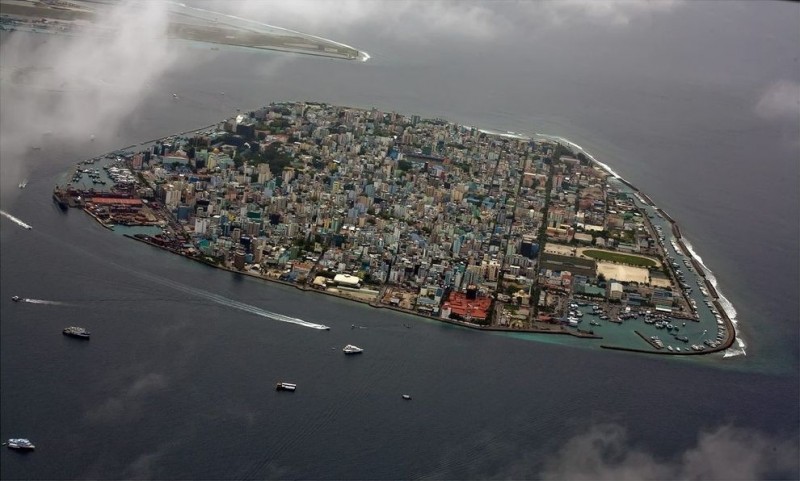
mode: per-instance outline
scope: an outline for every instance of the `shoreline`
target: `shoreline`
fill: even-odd
[[[189,256],[141,238],[128,234],[123,234],[123,236],[180,256],[207,266],[234,274],[245,275],[262,281],[271,282],[300,290],[300,291],[321,294],[365,305],[377,309],[386,309],[421,318],[480,331],[559,335],[568,335],[576,338],[602,340],[602,336],[582,331],[574,332],[558,329],[518,329],[500,326],[485,326],[452,319],[448,319],[421,314],[415,311],[393,306],[381,304],[375,301],[369,301],[355,297],[272,278],[245,271],[241,271],[211,263],[199,258]],[[659,349],[653,350],[648,350],[629,347],[601,344],[599,348],[645,354],[674,355],[680,356],[687,355],[709,355],[724,351],[732,346],[736,339],[735,330],[728,328],[726,338],[720,346],[699,351],[682,351],[678,352]],[[726,313],[721,309],[716,298],[714,303],[720,311],[726,325],[732,326],[731,322]],[[634,329],[636,334],[652,345],[653,344]],[[97,218],[96,220],[111,230]]]
[[[518,329],[501,326],[485,326],[468,322],[425,315],[412,310],[404,309],[396,306],[384,305],[375,301],[369,301],[344,294],[318,289],[304,285],[280,280],[246,271],[242,271],[211,263],[201,258],[192,257],[141,238],[128,234],[123,234],[124,237],[135,240],[170,253],[174,254],[210,267],[236,274],[249,276],[263,281],[275,283],[289,287],[293,287],[301,291],[322,294],[362,304],[377,309],[386,309],[426,319],[477,330],[484,331],[514,332],[536,334],[555,334],[568,335],[579,338],[590,339],[603,339],[602,336],[585,332],[576,333],[564,330],[528,329]],[[100,224],[109,229],[114,229],[95,218]]]

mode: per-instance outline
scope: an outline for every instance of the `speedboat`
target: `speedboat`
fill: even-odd
[[[343,348],[343,352],[346,354],[358,354],[363,352],[363,349],[358,347],[357,346],[348,344]]]
[[[18,302],[22,299],[18,296],[16,295],[12,297],[12,301],[17,302]]]
[[[68,336],[75,337],[89,340],[91,333],[85,329],[81,327],[70,326],[63,330],[63,334]]]
[[[278,382],[276,386],[276,390],[279,391],[285,390],[288,391],[295,391],[296,389],[296,384],[292,383],[282,382]]]
[[[22,438],[13,438],[8,440],[6,444],[8,448],[12,449],[27,450],[31,450],[35,449],[35,445],[31,443],[28,439]]]

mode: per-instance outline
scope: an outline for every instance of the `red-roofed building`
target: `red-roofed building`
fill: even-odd
[[[451,292],[443,305],[443,313],[447,313],[451,316],[468,321],[481,321],[487,319],[492,299],[488,297],[476,297],[473,299],[468,298],[467,294],[459,292]]]

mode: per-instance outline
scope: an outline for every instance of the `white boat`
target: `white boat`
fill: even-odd
[[[32,444],[28,439],[22,438],[13,438],[8,440],[6,444],[8,448],[13,449],[27,450],[31,450],[35,449],[35,445]]]
[[[411,396],[407,394],[403,394],[402,397],[405,400],[411,400]]]
[[[357,346],[348,344],[343,348],[343,352],[346,354],[358,354],[363,352],[363,349],[358,347]]]
[[[276,390],[280,391],[282,390],[291,391],[295,391],[297,386],[293,383],[282,382],[278,382],[276,386]]]
[[[62,331],[64,335],[75,337],[83,339],[90,339],[91,333],[84,328],[75,326],[71,326],[66,328]]]
[[[17,302],[18,302],[22,299],[18,296],[16,295],[12,297],[12,301]]]

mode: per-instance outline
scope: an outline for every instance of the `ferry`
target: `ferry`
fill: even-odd
[[[81,327],[70,326],[63,330],[63,334],[68,336],[75,337],[83,339],[90,339],[90,332],[85,329]]]
[[[359,354],[363,352],[363,349],[358,347],[354,345],[348,344],[343,348],[343,352],[347,355],[352,354]]]
[[[279,391],[295,391],[296,389],[296,384],[292,383],[282,382],[278,382],[276,386],[276,390]]]
[[[28,439],[22,438],[12,438],[7,441],[7,443],[2,443],[8,446],[7,447],[11,449],[26,450],[35,450],[35,445],[31,443]]]

